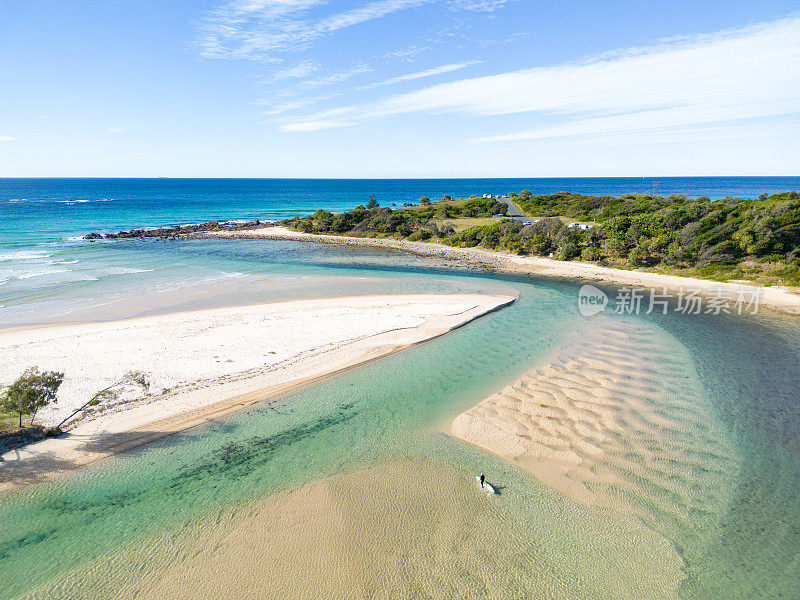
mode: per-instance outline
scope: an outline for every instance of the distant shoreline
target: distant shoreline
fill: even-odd
[[[761,289],[759,304],[789,314],[800,315],[800,296],[777,287],[762,287],[739,283],[723,282],[676,275],[669,275],[644,271],[617,269],[584,262],[555,260],[547,258],[516,255],[479,248],[457,248],[434,242],[417,242],[388,238],[367,238],[321,234],[311,234],[293,231],[281,226],[272,225],[237,231],[206,231],[177,237],[207,239],[264,239],[389,248],[415,254],[460,262],[496,271],[620,284],[627,286],[672,290],[695,289],[706,295],[715,294],[719,289],[733,293],[743,289],[753,293]]]

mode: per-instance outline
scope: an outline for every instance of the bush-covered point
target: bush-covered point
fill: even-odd
[[[360,206],[345,213],[333,214],[320,210],[310,216],[286,221],[286,225],[299,231],[367,236],[391,236],[418,240],[437,239],[452,246],[489,248],[522,254],[549,255],[565,260],[577,258],[622,266],[665,268],[719,278],[752,278],[789,285],[800,285],[800,193],[792,192],[760,196],[756,199],[725,198],[712,202],[707,196],[691,200],[681,193],[666,197],[628,193],[620,197],[583,195],[565,192],[535,196],[528,190],[510,194],[526,213],[538,219],[534,224],[524,225],[518,220],[502,219],[456,232],[450,221],[465,218],[504,217],[507,213],[507,205],[494,199],[474,197],[453,201],[448,195],[440,202],[399,209]],[[593,224],[587,229],[567,226],[566,220]]]

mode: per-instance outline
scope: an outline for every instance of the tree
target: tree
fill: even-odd
[[[96,406],[103,399],[117,399],[119,391],[115,389],[124,386],[141,388],[141,391],[146,393],[150,387],[150,383],[147,376],[144,372],[132,370],[125,373],[122,379],[101,390],[95,394],[84,404],[73,412],[59,423],[57,427],[58,431],[69,420],[76,415],[91,406]]]
[[[582,250],[581,255],[582,260],[588,261],[592,261],[592,262],[601,260],[603,256],[602,252],[599,248],[593,247],[587,247]]]
[[[579,255],[579,250],[578,246],[575,242],[571,241],[565,241],[559,250],[557,258],[561,260],[568,261]]]
[[[373,209],[379,207],[379,205],[375,198],[375,197],[374,193],[370,195],[370,199],[367,205],[367,209]]]
[[[39,409],[56,402],[56,394],[64,378],[64,373],[52,371],[39,372],[38,367],[29,367],[20,377],[4,390],[0,398],[0,409],[6,412],[19,414],[19,427],[22,427],[22,414],[31,414],[31,424]]]
[[[519,196],[528,197],[532,195],[532,193],[530,190],[524,189],[519,194]]]
[[[636,266],[646,266],[649,261],[649,255],[646,249],[642,246],[637,246],[631,250],[628,257],[632,264]]]
[[[422,197],[421,197],[419,202],[421,206],[422,205],[430,205],[431,203],[430,199],[428,197],[424,196]]]
[[[314,213],[313,218],[314,225],[317,230],[323,231],[327,230],[333,219],[334,215],[327,211],[320,209]]]

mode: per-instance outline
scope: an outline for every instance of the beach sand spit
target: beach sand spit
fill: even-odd
[[[70,429],[66,435],[3,454],[0,464],[0,489],[47,474],[70,469],[207,422],[335,373],[433,338],[514,301],[514,297],[479,294],[418,294],[334,298],[291,301],[241,307],[204,310],[100,323],[81,323],[0,330],[0,351],[5,359],[0,367],[0,382],[9,383],[30,364],[67,373],[55,406],[41,414],[40,423],[56,423],[129,370],[143,371],[151,381],[151,393],[144,397],[107,401]]]

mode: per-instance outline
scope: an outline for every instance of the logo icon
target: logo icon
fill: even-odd
[[[605,292],[591,285],[584,285],[579,289],[578,300],[578,307],[581,314],[586,317],[592,316],[604,311],[608,303],[608,297]]]

